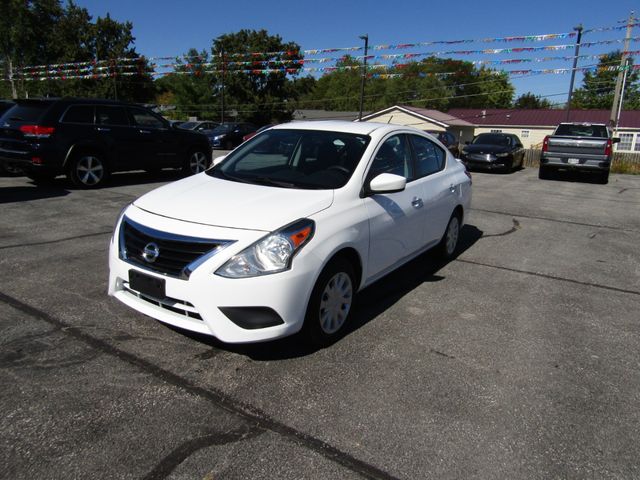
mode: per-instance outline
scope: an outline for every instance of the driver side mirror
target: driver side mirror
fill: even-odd
[[[389,173],[381,173],[373,178],[365,188],[364,191],[365,196],[373,194],[383,194],[399,192],[404,190],[406,186],[406,178],[402,176]]]

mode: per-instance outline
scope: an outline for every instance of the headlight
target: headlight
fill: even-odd
[[[129,207],[132,203],[133,202],[130,202],[122,208],[122,209],[118,215],[118,216],[114,225],[113,231],[111,239],[112,244],[115,240],[117,236],[116,228],[117,228],[121,221],[124,216],[125,212]]]
[[[244,278],[271,274],[280,272],[290,269],[293,257],[298,253],[303,246],[307,244],[312,237],[315,229],[315,223],[309,219],[301,219],[278,230],[264,237],[234,256],[215,272],[216,275],[229,278]]]
[[[510,155],[510,153],[506,152],[502,153],[496,153],[495,156],[499,158],[503,158],[506,157]]]
[[[217,135],[219,136],[215,136],[214,139],[216,141],[218,141],[224,138],[224,135]]]

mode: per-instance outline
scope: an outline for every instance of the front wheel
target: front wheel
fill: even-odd
[[[108,175],[108,170],[102,158],[96,154],[91,153],[77,155],[72,161],[68,171],[67,175],[73,184],[81,188],[96,188],[103,185]]]
[[[355,276],[353,268],[350,263],[343,259],[338,258],[330,262],[321,273],[315,285],[310,297],[303,328],[303,333],[308,341],[316,347],[323,347],[329,345],[338,339],[348,321],[352,309],[355,292]]]
[[[193,150],[189,155],[185,164],[183,168],[183,172],[187,175],[192,175],[200,173],[204,171],[208,168],[210,163],[209,158],[206,153],[201,150]]]

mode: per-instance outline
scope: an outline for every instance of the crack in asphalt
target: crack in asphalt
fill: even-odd
[[[166,478],[181,464],[194,453],[204,448],[235,443],[254,438],[266,432],[263,428],[249,427],[223,433],[216,433],[190,439],[181,444],[171,452],[154,467],[148,474],[143,477],[143,480],[161,480]]]
[[[504,232],[496,234],[483,234],[480,238],[480,239],[493,237],[499,237],[506,236],[510,234],[514,233],[521,228],[520,223],[519,221],[514,218],[512,218],[513,225],[512,228]]]
[[[640,233],[640,230],[632,229],[623,227],[606,225],[594,224],[565,220],[560,220],[547,217],[535,216],[513,213],[509,212],[489,210],[487,209],[472,208],[469,210],[482,212],[523,218],[547,221],[558,223],[574,225],[608,229],[612,230],[629,232]]]
[[[511,272],[524,274],[557,281],[562,281],[579,285],[593,287],[621,293],[636,295],[640,296],[640,291],[625,289],[599,284],[572,279],[543,273],[517,269],[508,267],[494,265],[460,258],[456,258],[455,261],[469,264],[502,270]]]
[[[203,387],[132,353],[127,352],[64,322],[47,313],[10,296],[0,292],[0,301],[35,319],[40,320],[60,329],[67,334],[95,349],[136,367],[162,381],[206,400],[227,412],[249,423],[252,428],[271,431],[323,456],[328,459],[366,478],[386,480],[396,480],[394,476],[372,465],[360,460],[316,437],[312,436],[269,417],[266,413],[250,405],[237,400],[216,389]]]
[[[65,242],[78,239],[87,238],[109,234],[112,234],[113,230],[104,231],[62,238],[53,240],[38,242],[27,243],[8,245],[0,246],[0,250],[23,247],[36,246],[46,245]]]

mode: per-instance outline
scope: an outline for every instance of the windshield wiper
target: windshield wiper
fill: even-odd
[[[295,188],[296,184],[289,182],[281,181],[272,179],[268,177],[252,177],[247,181],[253,182],[264,185],[268,185],[287,188]]]

